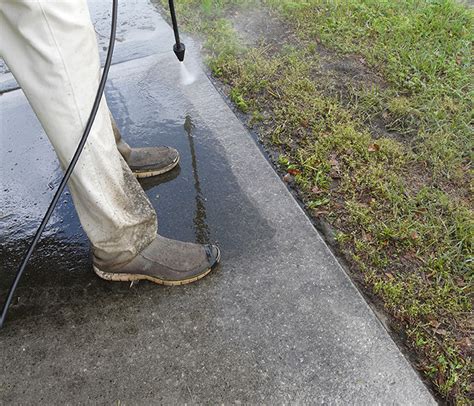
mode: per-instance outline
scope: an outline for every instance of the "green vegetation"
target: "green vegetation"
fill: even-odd
[[[472,330],[472,292],[474,220],[472,208],[473,95],[472,76],[473,12],[453,0],[418,0],[388,1],[365,0],[323,1],[262,0],[258,5],[259,13],[267,16],[266,24],[291,30],[294,35],[276,39],[272,34],[252,46],[235,31],[236,15],[252,16],[247,6],[255,7],[256,1],[181,0],[178,6],[188,29],[202,35],[209,57],[208,61],[213,74],[223,82],[236,106],[249,116],[249,125],[254,125],[264,143],[279,152],[278,167],[292,175],[304,202],[314,217],[330,223],[337,231],[337,246],[351,264],[354,275],[362,275],[367,287],[382,300],[386,309],[397,321],[406,334],[408,343],[418,354],[418,367],[449,403],[468,404],[473,388],[469,386],[472,372],[470,334]]]

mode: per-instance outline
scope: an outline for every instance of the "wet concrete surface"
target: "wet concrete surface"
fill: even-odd
[[[151,20],[159,28],[146,34],[163,33],[155,54],[137,59],[127,58],[112,67],[107,90],[107,100],[126,141],[135,146],[163,144],[175,147],[181,152],[180,166],[166,176],[146,179],[142,183],[159,216],[159,230],[162,235],[183,240],[220,243],[223,254],[222,264],[202,282],[172,289],[143,282],[133,286],[99,280],[91,271],[89,244],[79,224],[69,195],[64,196],[20,286],[5,329],[0,332],[0,404],[58,404],[225,403],[432,404],[433,399],[338,264],[244,128],[200,69],[196,45],[188,41],[188,68],[199,76],[192,86],[180,86],[179,69],[174,55],[168,49],[172,41],[170,28],[155,14]],[[4,298],[11,278],[61,175],[55,155],[20,90],[0,94],[1,134],[0,169],[2,174],[0,299]],[[96,4],[95,15],[108,14]]]
[[[163,24],[163,18],[156,12],[156,8],[149,0],[119,0],[116,41],[114,53],[114,63],[119,63],[169,51],[172,46],[172,38],[169,34],[169,27]],[[88,0],[89,7],[91,16],[97,36],[100,56],[102,64],[105,60],[110,35],[111,9],[112,2],[100,0]],[[20,88],[8,68],[0,56],[0,93]]]

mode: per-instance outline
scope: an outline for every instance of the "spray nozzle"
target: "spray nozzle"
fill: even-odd
[[[176,43],[173,47],[173,50],[176,55],[176,56],[180,62],[183,62],[185,54],[185,46],[183,43],[179,42],[180,43]]]

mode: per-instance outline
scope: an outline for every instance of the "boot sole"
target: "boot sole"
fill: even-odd
[[[170,280],[165,280],[147,275],[137,274],[115,273],[105,272],[98,269],[97,267],[93,266],[94,272],[101,278],[108,281],[129,282],[143,280],[147,280],[156,284],[168,286],[177,286],[189,284],[199,280],[203,278],[211,272],[215,266],[219,263],[220,259],[220,251],[219,249],[216,262],[213,266],[209,268],[202,273],[194,277],[176,281]]]
[[[165,173],[170,171],[176,167],[180,161],[180,157],[178,156],[177,160],[172,163],[166,167],[155,170],[139,172],[140,171],[133,171],[134,175],[138,178],[140,179],[145,178],[157,176]]]

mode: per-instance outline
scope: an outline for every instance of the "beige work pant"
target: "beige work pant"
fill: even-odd
[[[68,165],[76,149],[93,105],[100,78],[100,64],[96,36],[90,17],[86,0],[0,0],[0,53],[28,99],[55,150],[63,169]],[[92,244],[95,260],[103,267],[128,262],[154,239],[157,230],[155,213],[147,197],[117,149],[105,97],[102,102],[86,145],[68,184],[82,225]]]

